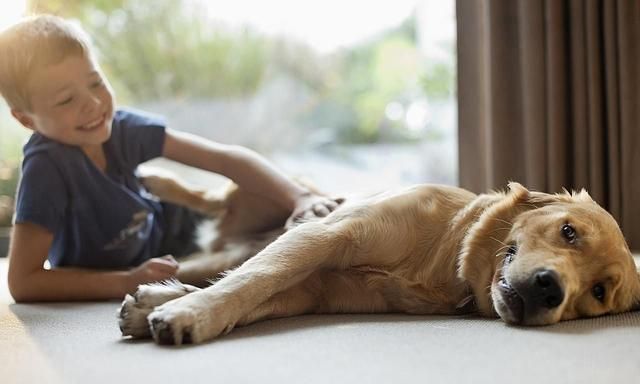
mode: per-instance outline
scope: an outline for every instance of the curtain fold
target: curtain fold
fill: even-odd
[[[640,104],[640,0],[457,0],[458,48],[459,162],[460,185],[477,192],[503,188],[509,180],[518,181],[533,189],[551,192],[584,188],[618,220],[632,248],[640,250]]]

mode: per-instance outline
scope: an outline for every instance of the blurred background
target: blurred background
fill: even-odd
[[[457,120],[455,86],[455,2],[451,0],[336,1],[310,2],[274,0],[268,2],[245,0],[226,1],[210,0],[13,0],[0,6],[0,28],[6,27],[27,13],[48,12],[77,20],[92,36],[103,69],[115,90],[118,103],[164,115],[172,128],[191,132],[219,142],[247,146],[265,155],[289,174],[306,177],[322,189],[335,194],[382,190],[422,182],[457,184]],[[29,133],[14,122],[4,102],[0,107],[0,220],[9,223],[23,144]],[[212,176],[192,170],[179,172],[193,183],[209,184]]]

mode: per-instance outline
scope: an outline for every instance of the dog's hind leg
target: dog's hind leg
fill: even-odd
[[[239,246],[229,250],[207,254],[205,253],[192,255],[185,259],[180,261],[177,278],[180,282],[193,285],[201,288],[211,285],[211,282],[220,278],[222,273],[238,266],[257,253],[252,251],[249,247],[243,246]]]
[[[223,189],[217,190],[213,190],[197,189],[187,185],[175,177],[171,176],[164,176],[157,174],[150,174],[145,176],[141,177],[141,181],[149,191],[163,201],[186,207],[208,216],[215,216],[227,207],[226,193]]]
[[[334,227],[325,224],[321,221],[305,223],[284,234],[255,256],[210,287],[157,307],[148,317],[154,338],[158,343],[180,344],[187,338],[193,342],[201,342],[215,337],[230,330],[242,319],[261,304],[278,293],[303,281],[314,272],[324,268],[331,269],[344,268],[349,262],[342,257],[346,252],[349,240]]]
[[[180,259],[180,265],[177,276],[178,280],[184,283],[202,287],[209,286],[211,281],[220,278],[222,273],[237,267],[262,250],[284,232],[281,228],[272,231],[244,236],[237,238],[232,237],[226,239],[220,250],[211,253],[205,252],[199,253]]]
[[[257,307],[238,322],[239,327],[263,320],[294,316],[313,313],[380,313],[387,312],[391,309],[383,293],[371,285],[367,275],[357,270],[348,269],[346,270],[324,270],[316,272],[302,282],[274,295]]]
[[[278,293],[259,305],[246,316],[238,321],[237,325],[242,326],[263,320],[301,315],[315,312],[318,308],[319,303],[318,298],[313,292],[305,287],[304,284],[300,284]]]

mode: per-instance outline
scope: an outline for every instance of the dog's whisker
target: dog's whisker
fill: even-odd
[[[502,222],[510,226],[508,227],[510,228],[513,224],[513,223],[509,221],[499,218],[494,218],[494,220]]]
[[[510,248],[510,245],[506,245],[504,246],[499,248],[496,253],[495,256],[497,258],[503,255],[504,251]]]
[[[508,244],[503,241],[500,240],[493,237],[491,237],[489,238],[505,246],[508,246]]]
[[[501,251],[509,248],[512,245],[509,243],[504,243],[503,241],[503,246],[498,249],[498,251]]]
[[[511,227],[496,227],[496,228],[491,231],[491,232],[504,231],[510,231],[511,229]]]

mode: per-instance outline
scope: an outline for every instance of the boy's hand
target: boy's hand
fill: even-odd
[[[314,194],[310,194],[304,196],[297,201],[293,212],[287,221],[285,227],[289,229],[296,225],[313,218],[325,217],[330,213],[335,210],[338,206],[344,202],[345,198],[331,198]]]
[[[138,285],[153,282],[174,278],[176,276],[179,266],[177,261],[170,255],[154,258],[153,258],[146,261],[140,265],[130,270],[130,277],[128,289],[129,292],[133,292],[137,289]]]

